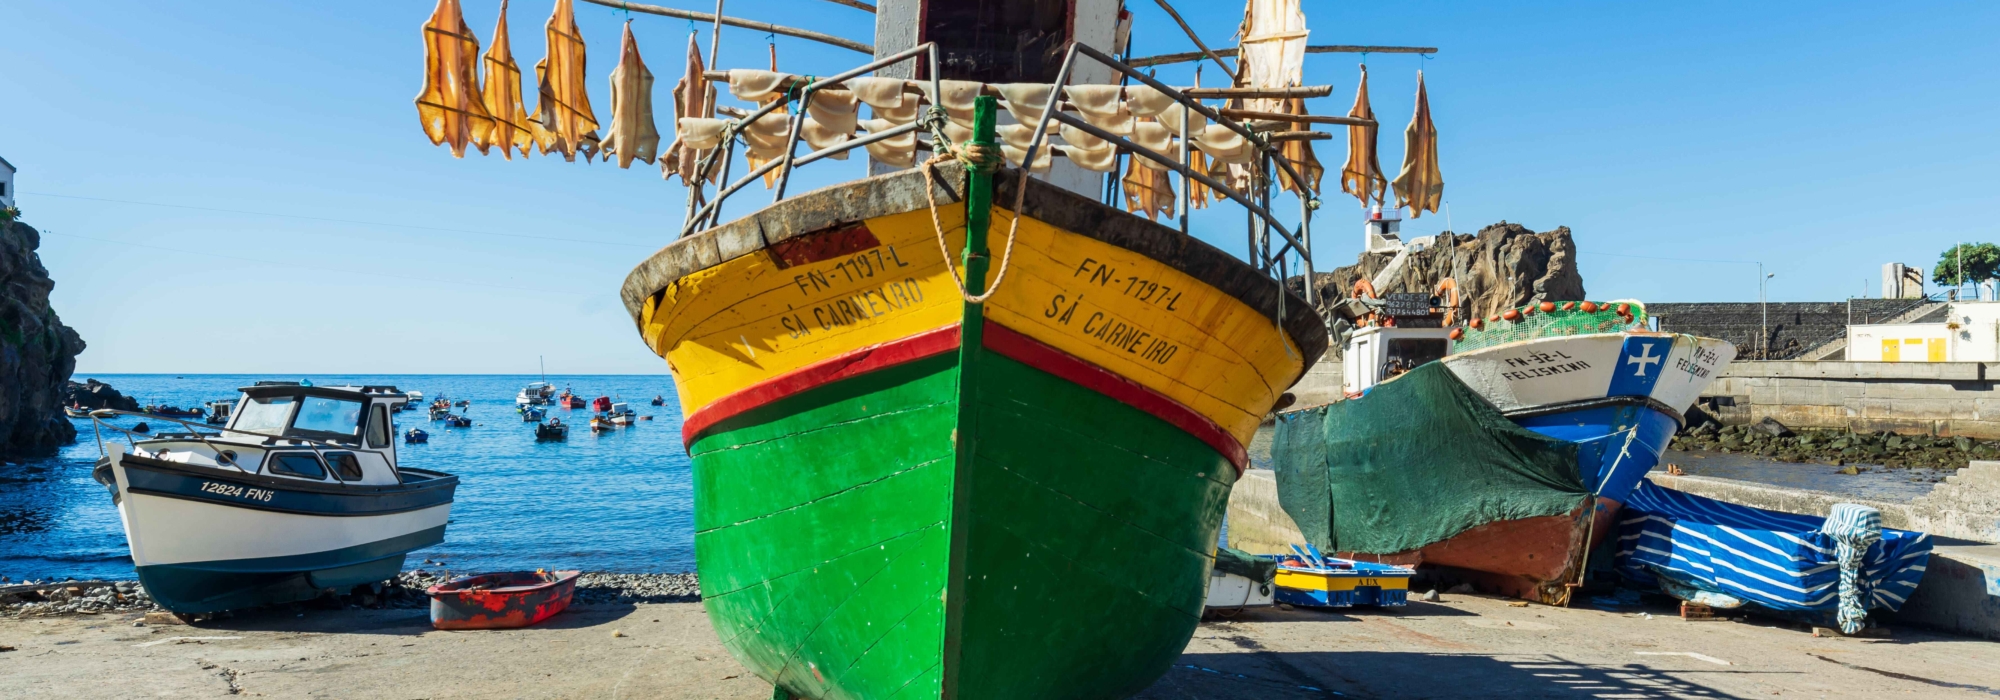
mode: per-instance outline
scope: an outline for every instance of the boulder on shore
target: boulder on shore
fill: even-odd
[[[54,284],[36,252],[40,243],[39,232],[22,222],[0,224],[0,458],[46,455],[73,441],[76,430],[60,409],[66,397],[66,385],[85,344],[75,330],[63,324],[48,303]]]
[[[77,406],[89,410],[107,408],[130,411],[138,411],[142,408],[136,399],[124,395],[110,385],[94,379],[88,379],[86,383],[68,382],[65,405]]]

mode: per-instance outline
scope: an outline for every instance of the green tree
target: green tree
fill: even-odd
[[[1972,243],[1953,246],[1942,254],[1933,271],[1933,281],[1937,284],[1954,288],[1966,282],[1977,283],[2000,277],[2000,247],[1992,243]]]

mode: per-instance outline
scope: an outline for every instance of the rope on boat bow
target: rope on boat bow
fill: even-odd
[[[935,103],[927,108],[922,118],[923,125],[931,134],[935,154],[921,165],[926,174],[924,189],[941,254],[955,284],[965,302],[973,304],[984,303],[997,292],[1007,273],[1022,213],[1029,172],[1026,162],[1019,170],[1015,203],[1010,221],[1007,242],[998,271],[991,286],[983,293],[976,296],[970,294],[963,278],[954,266],[939,215],[931,176],[941,177],[935,165],[957,159],[967,170],[996,171],[1003,159],[999,146],[974,142],[954,143],[945,135],[944,126],[948,119],[946,111]]]

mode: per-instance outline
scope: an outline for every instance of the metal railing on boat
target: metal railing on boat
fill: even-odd
[[[356,449],[356,445],[348,445],[293,435],[274,434],[208,425],[197,425],[177,418],[141,412],[106,408],[90,411],[94,437],[102,457],[108,456],[101,428],[107,428],[125,434],[134,449],[141,433],[110,423],[106,419],[122,415],[169,422],[188,428],[188,435],[215,452],[218,465],[232,467],[246,474],[256,473],[243,468],[232,455],[234,454],[207,441],[211,437],[222,437],[224,432],[265,438],[268,445],[279,441],[287,441],[308,447],[323,464],[327,464],[322,448],[346,451]],[[347,483],[336,470],[330,467],[326,471],[337,483]],[[175,439],[184,434],[176,433],[168,435],[153,435],[150,439]],[[203,428],[217,432],[203,434]]]
[[[1051,122],[1058,122],[1108,142],[1121,151],[1158,163],[1181,177],[1178,205],[1179,233],[1189,235],[1190,183],[1199,183],[1244,208],[1249,217],[1247,251],[1254,268],[1274,278],[1279,288],[1278,320],[1284,318],[1284,280],[1290,276],[1289,254],[1298,254],[1305,280],[1303,295],[1307,303],[1315,303],[1314,266],[1310,242],[1311,218],[1319,203],[1316,192],[1275,142],[1251,128],[1201,103],[1200,98],[1169,86],[1106,53],[1080,42],[1070,44],[1028,148],[1020,161],[1023,167],[1032,167],[1041,148],[1054,146],[1046,142]],[[796,157],[809,102],[819,90],[839,88],[848,80],[902,62],[928,58],[932,96],[942,95],[936,44],[926,43],[829,77],[817,79],[725,124],[720,143],[701,159],[691,186],[681,237],[719,224],[724,201],[774,170],[779,172],[772,203],[783,201],[793,169],[873,143],[928,129],[931,142],[917,141],[918,149],[936,151],[936,144],[948,140],[943,131],[944,110],[933,102],[912,122],[849,140]],[[1161,154],[1059,109],[1062,87],[1068,83],[1080,55],[1150,87],[1182,106],[1178,157]],[[1232,130],[1257,150],[1253,170],[1261,180],[1256,192],[1246,194],[1192,167],[1192,112]],[[734,182],[729,179],[737,137],[747,126],[792,102],[794,93],[801,108],[791,116],[783,156],[769,160]],[[1296,233],[1280,222],[1270,210],[1274,166],[1299,187],[1300,224]],[[705,183],[719,165],[721,189],[704,201]],[[1284,242],[1273,249],[1272,231]]]

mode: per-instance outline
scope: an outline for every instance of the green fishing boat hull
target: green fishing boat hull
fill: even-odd
[[[1217,535],[1236,470],[1216,449],[1150,413],[1022,362],[990,352],[971,353],[972,373],[956,350],[824,384],[729,418],[703,431],[688,447],[694,463],[697,562],[706,606],[720,638],[742,664],[792,695],[814,698],[1096,698],[1125,696],[1143,690],[1169,668],[1198,624]]]

